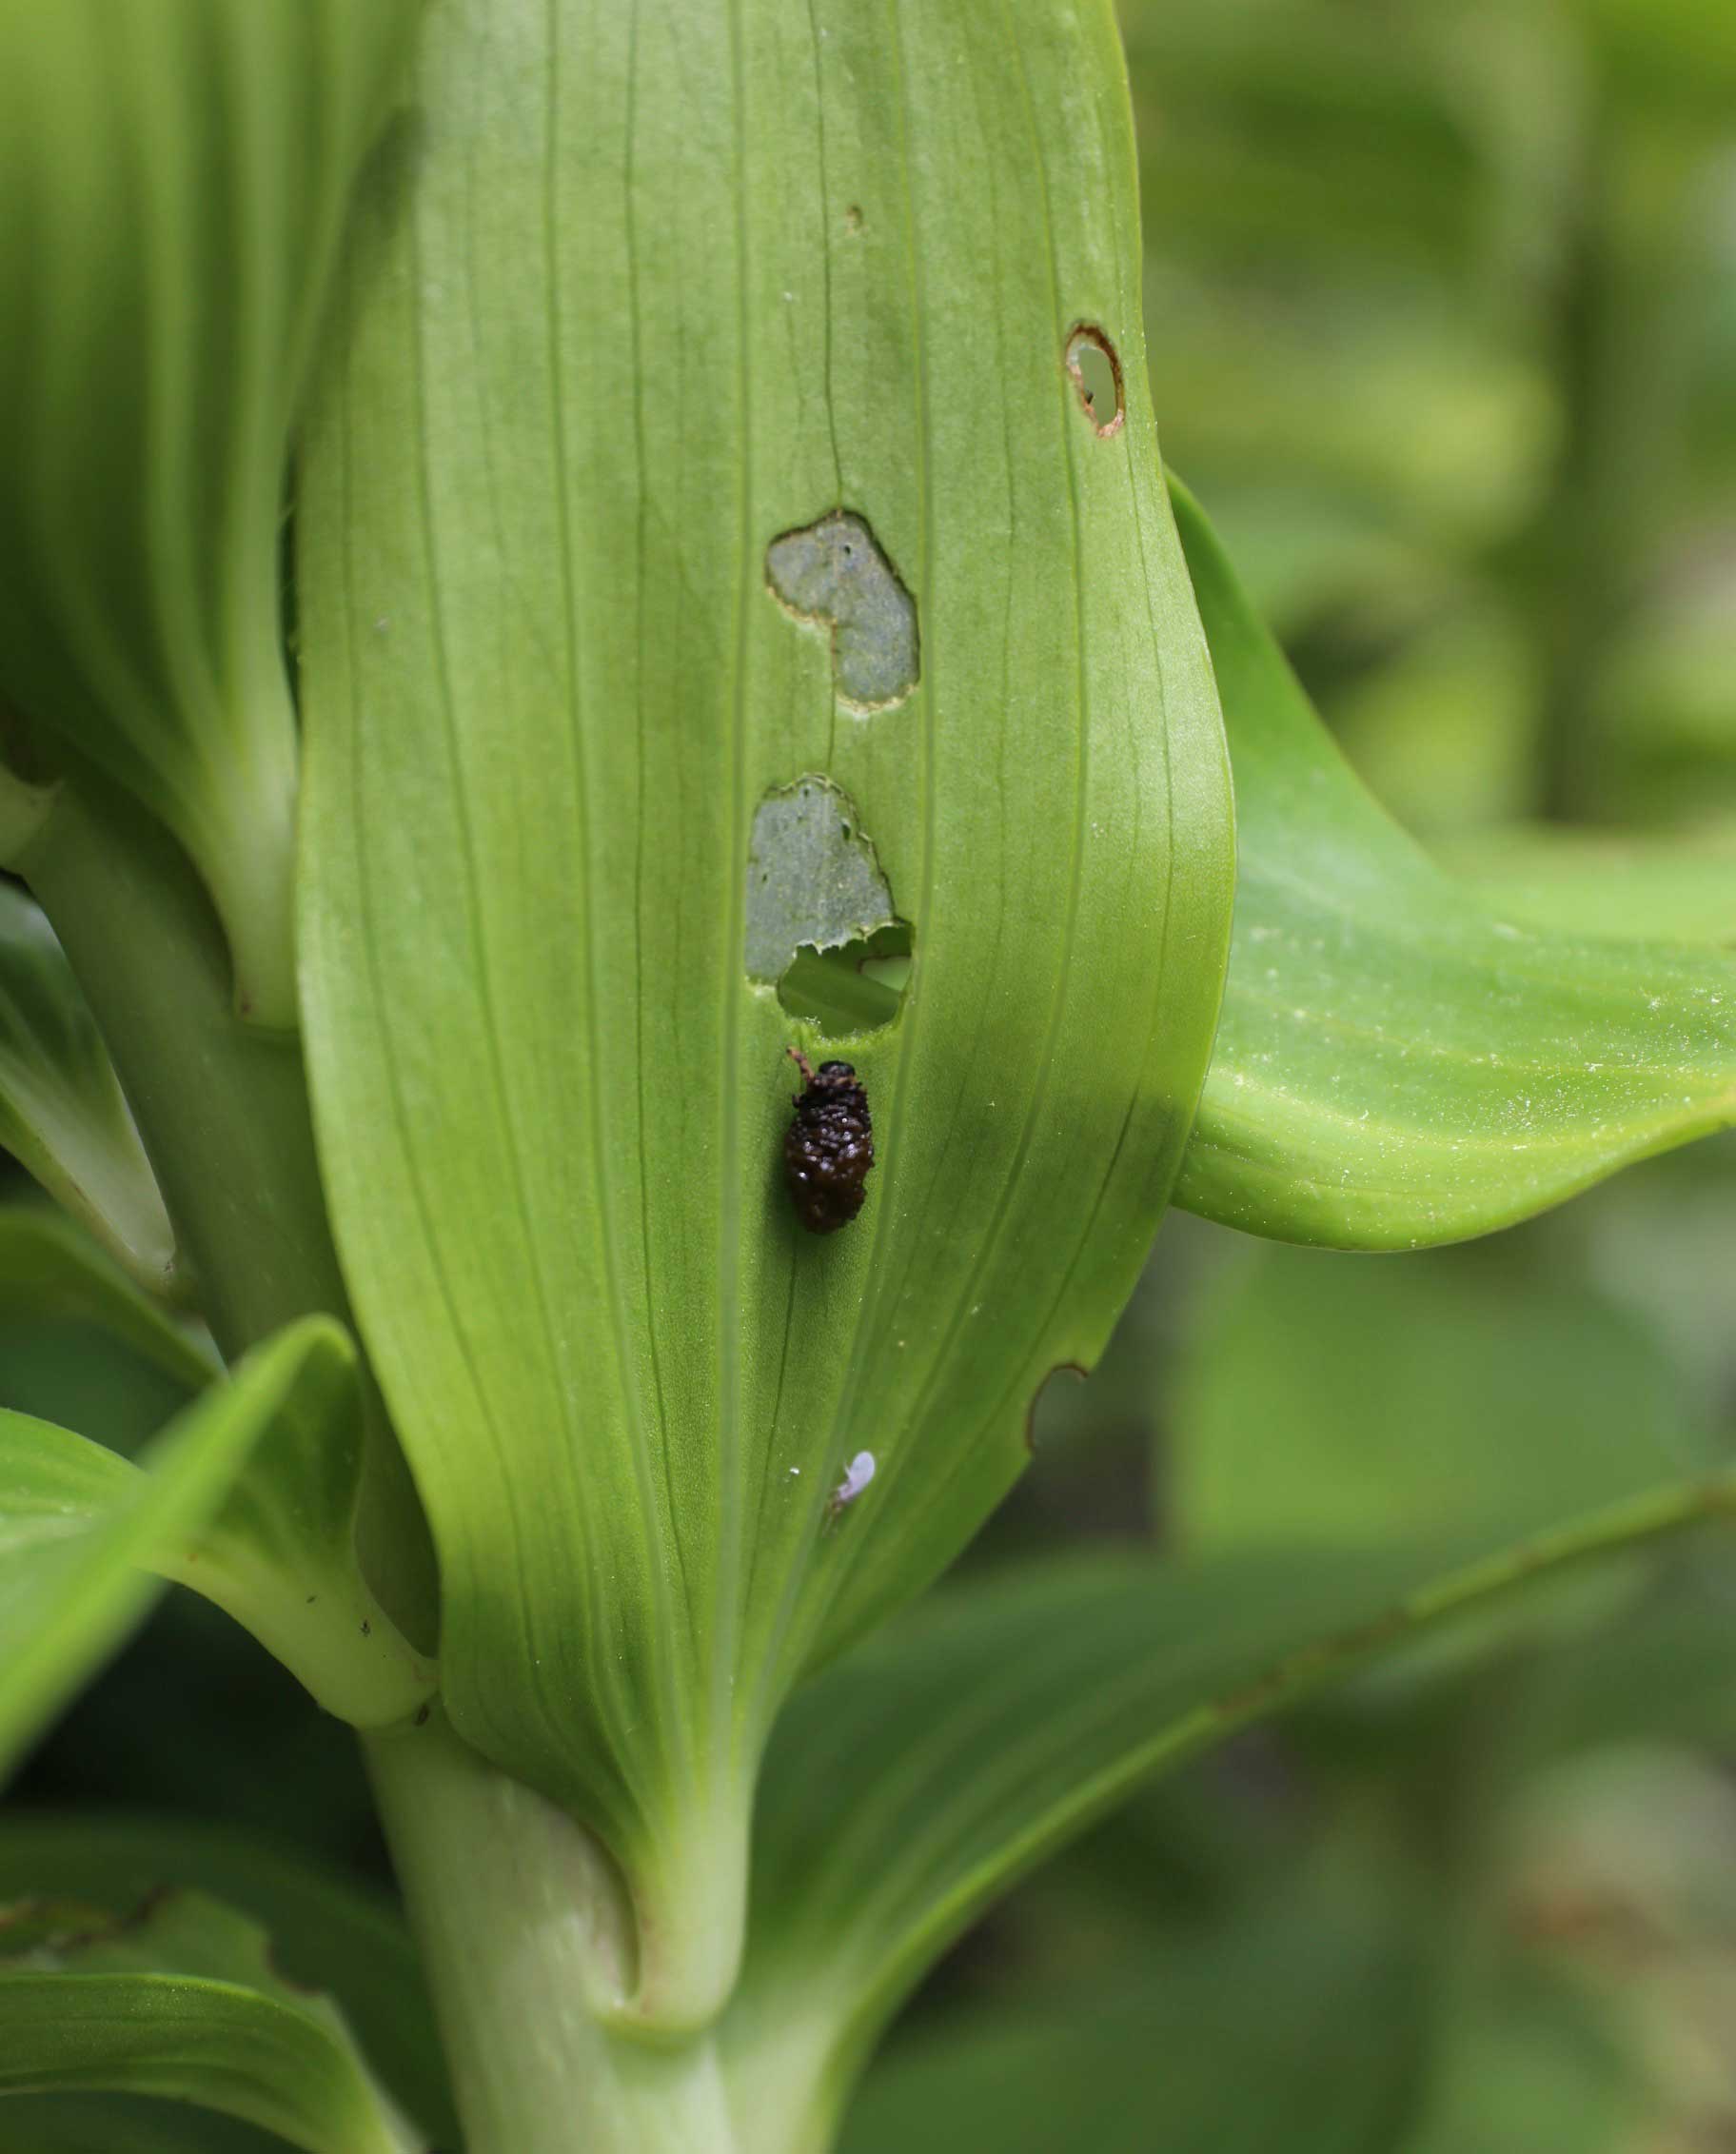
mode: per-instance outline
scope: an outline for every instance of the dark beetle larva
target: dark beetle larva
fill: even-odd
[[[819,1235],[835,1232],[856,1217],[864,1201],[864,1177],[874,1164],[871,1117],[865,1092],[850,1063],[829,1060],[815,1071],[799,1050],[786,1050],[804,1077],[804,1090],[791,1099],[796,1113],[783,1143],[786,1178],[798,1214],[809,1230]]]

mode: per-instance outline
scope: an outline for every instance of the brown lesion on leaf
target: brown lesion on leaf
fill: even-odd
[[[1112,341],[1100,327],[1081,321],[1069,331],[1064,349],[1065,363],[1081,405],[1100,439],[1116,434],[1125,421],[1125,386],[1119,357]]]

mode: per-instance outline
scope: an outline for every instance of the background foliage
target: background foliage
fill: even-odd
[[[1167,456],[1199,495],[1353,763],[1405,824],[1525,918],[1736,939],[1736,20],[1710,0],[1167,0],[1123,6],[1141,140],[1150,363]],[[1689,1551],[1595,1581],[1395,1665],[1127,1808],[967,1937],[913,2005],[856,2110],[849,2147],[1176,2148],[1288,2144],[1309,2154],[1714,2147],[1736,2126],[1726,2031],[1736,1989],[1736,1797],[1728,1779],[1736,1583]],[[1266,1247],[1174,1215],[1098,1375],[1045,1398],[1036,1464],[969,1558],[984,1570],[1079,1541],[1362,1551],[1450,1519],[1515,1530],[1726,1455],[1735,1404],[1736,1146],[1726,1138],[1654,1163],[1495,1241],[1391,1260]],[[127,1803],[251,1827],[360,1872],[384,1867],[350,1737],[217,1611],[177,1593],[35,1757],[18,1804]],[[68,1315],[0,1330],[0,1406],[56,1417],[129,1451],[166,1419],[181,1393],[161,1368]]]

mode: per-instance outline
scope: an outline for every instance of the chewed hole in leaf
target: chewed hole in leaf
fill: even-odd
[[[775,986],[784,1009],[831,1038],[888,1025],[897,1015],[908,982],[914,946],[912,926],[896,913],[890,889],[855,805],[830,780],[812,774],[766,796],[756,812],[747,865],[745,968],[751,979]]]
[[[779,602],[801,622],[829,630],[837,696],[846,707],[865,716],[898,703],[915,687],[918,672],[918,635],[916,604],[862,517],[839,508],[803,527],[786,532],[771,542],[766,558],[766,583]]]
[[[838,1038],[888,1025],[898,1013],[913,959],[909,923],[898,921],[866,937],[828,950],[801,947],[777,984],[779,1002],[791,1016],[816,1027],[824,1037]]]
[[[1090,325],[1079,325],[1070,334],[1066,347],[1066,364],[1083,407],[1099,436],[1108,438],[1121,427],[1125,415],[1124,385],[1119,360],[1113,345],[1101,329]]]

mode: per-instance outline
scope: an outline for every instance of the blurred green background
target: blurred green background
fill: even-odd
[[[1736,940],[1736,5],[1717,0],[1126,0],[1123,11],[1142,151],[1148,340],[1166,455],[1200,496],[1351,761],[1402,822],[1519,910]],[[911,2005],[852,2120],[849,2154],[1708,2154],[1736,2146],[1736,1581],[1705,1551],[1635,1561],[1387,1669],[1134,1803],[973,1932]],[[1457,1251],[1368,1260],[1257,1245],[1174,1216],[1098,1374],[1044,1396],[1036,1466],[968,1560],[985,1568],[1089,1537],[1151,1542],[1184,1561],[1250,1542],[1362,1548],[1463,1519],[1514,1531],[1724,1456],[1736,1425],[1736,1144],[1722,1140],[1652,1163],[1534,1225]],[[385,1867],[349,1739],[215,1611],[177,1594],[34,1758],[16,1802],[128,1804],[241,1823],[364,1872]],[[0,1399],[130,1446],[164,1416],[161,1382],[81,1331],[0,1321]]]

